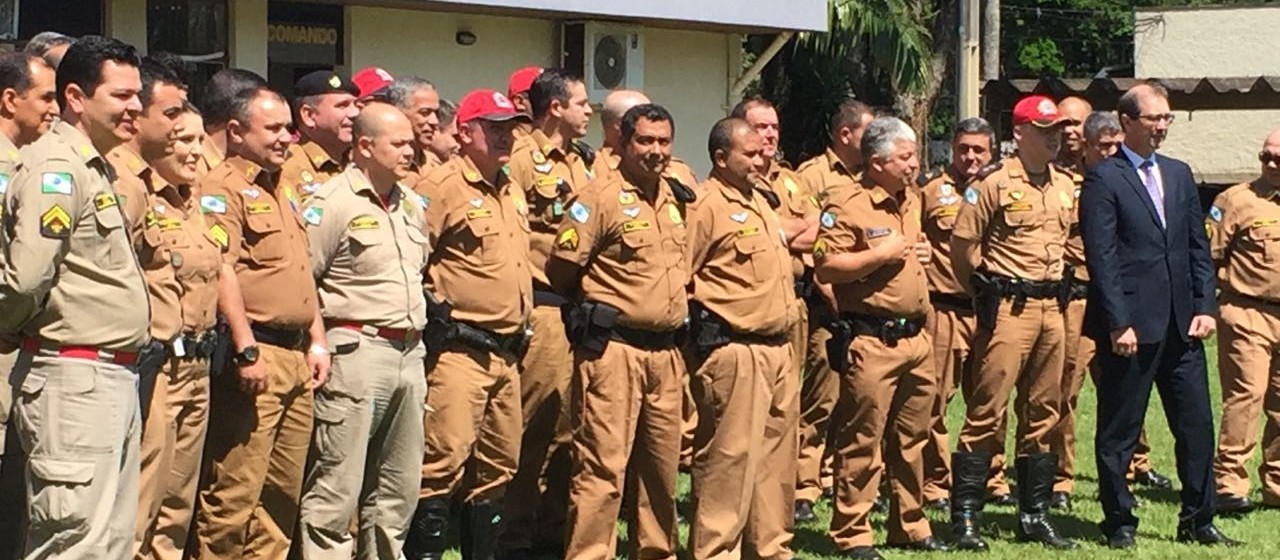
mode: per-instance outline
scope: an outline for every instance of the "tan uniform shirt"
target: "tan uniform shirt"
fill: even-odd
[[[957,180],[953,170],[948,169],[924,186],[921,191],[923,230],[931,247],[932,257],[926,271],[930,292],[953,295],[964,295],[965,291],[956,278],[951,262],[951,238],[956,218],[963,203],[962,193],[966,190],[966,183]]]
[[[600,177],[616,171],[622,157],[609,147],[604,147],[597,151],[595,160],[593,164],[593,173],[595,177]],[[664,175],[673,177],[689,188],[695,188],[698,184],[696,173],[692,169],[685,161],[673,156]]]
[[[53,129],[22,152],[21,165],[8,186],[5,205],[8,210],[4,223],[9,239],[6,262],[0,282],[0,316],[35,314],[22,328],[24,334],[38,336],[54,346],[83,345],[115,350],[135,351],[147,341],[150,317],[146,286],[124,225],[124,217],[112,186],[113,170],[84,134],[65,122],[58,122]]]
[[[411,191],[415,185],[443,163],[433,152],[423,150],[410,165],[409,174],[399,183],[409,186]]]
[[[879,186],[865,187],[852,184],[834,186],[828,193],[814,254],[819,261],[829,255],[865,251],[876,247],[895,232],[901,235],[910,243],[918,239],[921,232],[920,201],[915,189],[907,188],[901,195],[902,203]],[[906,260],[882,265],[861,281],[832,285],[837,304],[841,313],[853,313],[890,318],[916,318],[924,316],[928,308],[928,287],[923,264],[912,257]]]
[[[815,195],[820,195],[832,187],[858,181],[858,173],[853,170],[849,170],[832,150],[828,149],[822,154],[806,161],[797,168],[797,173],[812,190]]]
[[[223,248],[223,262],[233,266],[240,285],[246,314],[251,322],[265,324],[276,328],[305,329],[313,322],[316,309],[316,293],[308,252],[308,239],[302,223],[296,193],[282,183],[280,175],[274,175],[242,157],[231,157],[202,179],[200,206],[209,227],[210,237]]]
[[[426,264],[427,240],[424,230],[425,209],[421,197],[400,184],[394,187],[385,205],[361,170],[353,166],[324,184],[308,202],[303,214],[310,241],[313,270],[316,276],[322,315],[327,319],[356,322],[378,327],[423,330],[426,312],[422,272]]]
[[[1274,189],[1260,179],[1253,182],[1240,184],[1227,189],[1217,196],[1206,220],[1206,227],[1209,234],[1211,255],[1217,265],[1221,288],[1225,291],[1280,303],[1280,189]]]
[[[0,133],[0,224],[5,218],[5,196],[19,162],[20,153],[18,149],[6,135]],[[0,317],[0,333],[14,330],[27,318],[25,313],[12,313]],[[0,248],[7,246],[8,238],[6,228],[0,226]],[[0,249],[0,270],[3,270],[5,259],[5,252]]]
[[[674,197],[666,184],[660,184],[654,201],[647,200],[640,189],[626,180],[622,173],[612,173],[594,181],[579,193],[569,209],[569,217],[562,225],[551,255],[584,268],[581,289],[583,299],[612,306],[620,310],[619,323],[624,326],[654,331],[670,331],[682,325],[688,315],[687,300],[688,269],[684,260],[686,240],[685,209]]]
[[[529,266],[529,238],[528,207],[520,189],[507,181],[495,187],[484,179],[468,158],[459,158],[443,164],[418,184],[418,193],[426,198],[426,218],[432,252],[428,261],[428,285],[438,300],[452,302],[454,319],[502,334],[514,333],[523,327],[532,307],[532,287]]]
[[[341,161],[335,161],[316,143],[309,141],[303,141],[290,147],[288,156],[282,168],[281,185],[289,187],[304,201],[311,196],[326,182],[343,171],[347,163],[345,154]]]
[[[510,159],[508,175],[513,183],[523,189],[529,205],[529,222],[531,233],[530,265],[534,282],[546,290],[549,284],[545,270],[553,242],[572,193],[584,187],[591,179],[585,164],[576,152],[552,144],[541,130],[533,130],[513,151]]]
[[[1064,251],[1065,264],[1073,266],[1074,279],[1088,282],[1089,277],[1086,265],[1083,238],[1079,222],[1079,202],[1084,176],[1075,168],[1058,168],[1070,176],[1074,187],[1072,194],[1072,207],[1069,213],[1069,235]]]
[[[1063,277],[1064,249],[1074,208],[1074,185],[1070,176],[1049,165],[1049,180],[1042,189],[1031,183],[1021,162],[1017,157],[1012,157],[983,171],[966,190],[964,196],[966,202],[959,211],[953,232],[955,237],[981,243],[981,262],[978,269],[1009,277],[1038,281],[1057,281]]]
[[[798,218],[811,222],[817,219],[820,209],[820,204],[816,193],[806,181],[794,171],[780,165],[774,164],[767,176],[769,188],[779,197],[780,205],[778,212],[789,218]],[[803,275],[806,265],[803,254],[793,254],[790,265],[793,276],[800,279]]]
[[[197,163],[197,176],[201,178],[205,176],[213,169],[219,166],[225,158],[225,154],[215,145],[212,139],[212,135],[207,135],[202,142],[201,156]],[[226,135],[225,131],[216,133]]]
[[[692,297],[725,320],[735,332],[775,335],[785,333],[798,318],[795,307],[788,304],[794,296],[793,279],[787,274],[790,258],[777,215],[756,188],[744,196],[741,190],[723,182],[714,175],[700,187],[699,199],[688,207],[688,239],[686,259],[690,267]]]
[[[197,334],[212,328],[216,320],[217,282],[221,266],[221,247],[212,239],[198,205],[198,200],[188,185],[172,186],[152,170],[125,144],[109,152],[107,158],[119,176],[115,186],[120,196],[128,199],[127,209],[137,201],[142,210],[126,210],[127,225],[146,280],[152,310],[151,337],[169,342],[184,332]]]

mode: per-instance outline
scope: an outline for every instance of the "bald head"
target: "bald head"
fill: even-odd
[[[362,170],[379,193],[386,195],[396,182],[405,178],[409,173],[414,154],[415,135],[408,117],[399,109],[393,105],[381,102],[372,102],[363,107],[353,124],[354,147],[352,151],[352,160],[356,167]]]
[[[1063,142],[1059,157],[1060,161],[1068,165],[1075,165],[1082,157],[1085,147],[1084,122],[1092,111],[1092,105],[1083,98],[1071,96],[1063,99],[1058,105],[1058,111],[1065,120],[1063,128]]]
[[[1261,164],[1261,170],[1262,180],[1274,189],[1280,189],[1280,129],[1273,130],[1266,138],[1262,150],[1259,155],[1259,159]]]
[[[604,100],[601,115],[601,121],[604,133],[604,145],[618,150],[621,137],[620,126],[623,116],[627,111],[636,106],[651,103],[650,99],[641,92],[633,90],[618,90],[610,93]]]

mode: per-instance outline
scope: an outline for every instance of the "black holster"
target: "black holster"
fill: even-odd
[[[213,330],[214,335],[211,341],[212,346],[209,350],[210,362],[210,376],[220,376],[230,364],[232,352],[232,340],[228,321],[223,317],[219,315]]]
[[[611,338],[613,328],[621,311],[611,306],[592,302],[585,302],[577,305],[568,305],[561,308],[567,337],[574,351],[581,354],[585,359],[596,359],[602,355]]]
[[[971,283],[975,292],[974,307],[977,323],[980,329],[993,332],[997,321],[1002,294],[995,284],[992,278],[980,272],[974,272],[971,278]]]
[[[136,366],[139,379],[138,387],[140,402],[140,412],[145,426],[145,420],[148,416],[150,406],[154,392],[158,374],[170,357],[170,350],[167,344],[153,340],[141,348]]]
[[[1075,275],[1075,265],[1065,265],[1064,270],[1064,275],[1058,290],[1057,299],[1060,309],[1065,310],[1071,300],[1076,282]]]
[[[731,328],[722,317],[706,308],[702,303],[692,299],[689,303],[690,321],[690,340],[694,347],[694,351],[700,356],[705,357],[717,348],[728,344],[731,340]]]
[[[853,325],[847,319],[834,319],[826,326],[832,337],[826,341],[827,358],[830,368],[835,372],[843,374],[849,371],[849,349],[854,337]]]
[[[427,312],[426,322],[423,333],[423,340],[428,357],[439,356],[443,351],[448,342],[457,337],[457,325],[451,317],[453,306],[449,301],[438,302],[428,291],[426,308]]]

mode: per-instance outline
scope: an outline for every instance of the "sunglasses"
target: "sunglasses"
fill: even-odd
[[[1265,166],[1273,163],[1280,167],[1280,154],[1277,154],[1263,151],[1258,154],[1258,158],[1260,163]]]

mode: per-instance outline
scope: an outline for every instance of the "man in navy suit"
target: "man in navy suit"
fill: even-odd
[[[1214,272],[1195,183],[1186,163],[1156,154],[1173,120],[1166,89],[1156,83],[1144,83],[1125,92],[1117,107],[1126,138],[1119,153],[1091,169],[1082,188],[1080,215],[1090,282],[1085,323],[1086,333],[1097,341],[1101,374],[1098,381],[1098,424],[1095,444],[1104,521],[1100,524],[1111,548],[1132,548],[1138,521],[1132,512],[1135,502],[1125,477],[1143,422],[1153,383],[1158,389],[1175,440],[1182,505],[1177,532],[1178,541],[1230,545],[1241,544],[1223,535],[1214,525],[1214,486],[1211,465],[1215,450],[1203,340],[1214,332],[1216,307]]]

